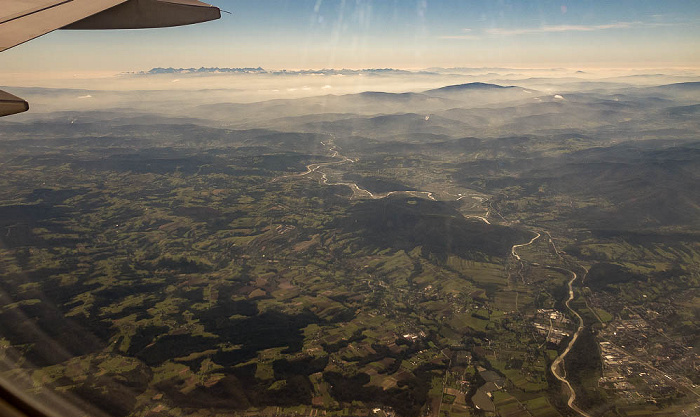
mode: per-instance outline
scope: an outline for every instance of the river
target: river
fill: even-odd
[[[353,197],[362,197],[374,199],[380,199],[396,194],[404,194],[417,197],[424,196],[433,201],[437,201],[432,192],[422,191],[400,190],[379,194],[375,194],[353,182],[330,182],[326,173],[319,171],[322,167],[347,163],[354,163],[354,160],[340,154],[331,141],[322,145],[329,146],[331,157],[341,159],[338,161],[308,164],[304,173],[283,176],[276,179],[288,177],[301,177],[317,172],[321,172],[321,180],[324,185],[340,185],[349,187],[353,192]],[[553,375],[568,388],[569,396],[567,404],[570,409],[582,416],[587,417],[592,417],[575,404],[576,394],[565,374],[564,359],[574,345],[584,327],[583,319],[575,310],[571,308],[570,303],[574,298],[573,284],[577,278],[577,274],[567,269],[552,267],[569,273],[572,277],[568,284],[568,298],[565,303],[566,307],[578,319],[578,328],[564,351],[553,362],[550,369]],[[521,258],[515,251],[519,248],[531,245],[542,235],[538,232],[528,243],[512,245],[511,254],[517,261],[522,262]],[[491,224],[486,217],[490,213],[490,208],[484,216],[469,215],[464,217],[479,219],[487,224]],[[549,236],[549,240],[553,243],[550,232],[544,232]],[[458,200],[467,197],[460,194]]]
[[[577,275],[575,272],[561,268],[555,268],[570,273],[572,277],[568,284],[568,298],[565,303],[567,309],[578,319],[578,327],[572,338],[564,351],[553,362],[550,369],[553,375],[566,386],[569,392],[569,398],[567,402],[568,407],[580,415],[586,417],[592,417],[581,409],[574,403],[576,399],[576,393],[572,386],[566,377],[566,373],[564,361],[566,356],[570,351],[576,342],[581,332],[584,328],[584,324],[583,319],[578,312],[571,308],[570,304],[574,297],[573,283],[577,280]]]
[[[562,383],[567,387],[569,397],[566,405],[572,410],[582,416],[587,417],[592,417],[581,409],[574,403],[576,399],[576,393],[572,386],[566,377],[564,362],[566,356],[570,351],[576,342],[581,332],[584,328],[583,318],[570,305],[571,301],[575,298],[573,284],[578,277],[576,273],[567,269],[556,267],[550,267],[553,269],[560,270],[570,274],[572,278],[568,282],[568,297],[565,303],[565,307],[578,319],[578,327],[572,338],[569,342],[565,350],[552,363],[550,369],[553,375]],[[512,256],[518,261],[522,263],[521,257],[517,253],[515,249],[531,245],[542,235],[538,232],[537,235],[528,242],[524,244],[513,245],[511,252]],[[554,245],[549,232],[545,231],[549,238],[549,241]],[[554,248],[555,252],[560,256],[555,245]]]

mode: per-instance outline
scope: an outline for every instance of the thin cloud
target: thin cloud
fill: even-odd
[[[438,39],[455,40],[473,40],[480,39],[481,37],[477,35],[471,34],[467,34],[473,31],[472,30],[471,28],[463,28],[461,31],[466,34],[462,35],[448,35],[438,36]]]
[[[613,23],[600,25],[556,25],[544,26],[537,28],[518,28],[514,29],[506,28],[490,28],[485,30],[486,34],[506,36],[532,34],[549,33],[576,32],[589,32],[609,30],[620,29],[627,29],[652,26],[658,26],[658,24],[652,24],[640,22],[617,22]]]
[[[488,28],[483,30],[480,34],[476,34],[469,28],[462,29],[463,35],[449,35],[439,36],[438,39],[455,40],[477,40],[482,39],[486,36],[512,36],[534,34],[553,33],[576,32],[590,32],[610,30],[620,30],[645,27],[652,27],[669,26],[669,23],[648,23],[636,21],[634,22],[616,22],[607,24],[595,25],[549,25],[533,28]]]
[[[457,40],[472,40],[481,39],[481,37],[480,36],[472,35],[446,35],[444,36],[439,36],[438,39]]]

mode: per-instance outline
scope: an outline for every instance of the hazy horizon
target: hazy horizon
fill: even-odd
[[[94,415],[134,416],[157,415],[456,417],[490,414],[517,417],[698,415],[700,343],[700,48],[700,1],[537,1],[211,0],[234,14],[212,23],[162,30],[103,32],[57,32],[0,54],[0,88],[29,102],[31,110],[0,119],[0,375],[33,395],[56,392]],[[167,71],[171,68],[254,68],[250,71]]]
[[[472,66],[483,67],[558,67],[581,68],[604,67],[633,68],[700,67],[697,39],[700,35],[700,3],[678,0],[663,2],[624,1],[611,3],[597,0],[585,3],[508,1],[504,2],[486,2],[445,0],[400,2],[325,0],[284,1],[280,2],[212,0],[213,4],[231,12],[217,21],[199,25],[153,30],[119,31],[57,31],[0,54],[0,75],[7,79],[12,73],[41,72],[139,71],[153,67],[253,67],[298,69],[303,68],[415,68]]]

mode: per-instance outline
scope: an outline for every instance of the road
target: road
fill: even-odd
[[[664,371],[657,368],[649,362],[633,354],[619,346],[616,345],[608,339],[601,339],[601,341],[608,341],[610,348],[622,356],[626,356],[646,367],[650,373],[655,373],[657,378],[661,379],[664,378],[672,385],[678,389],[700,398],[700,393],[697,392],[692,385],[683,382],[672,378]]]

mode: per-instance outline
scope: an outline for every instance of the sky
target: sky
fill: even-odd
[[[154,67],[262,67],[267,69],[350,68],[511,67],[544,68],[558,67],[577,68],[700,68],[700,0],[561,0],[557,1],[503,0],[209,0],[213,4],[230,12],[217,21],[177,28],[122,31],[57,31],[0,54],[0,74],[64,72],[118,72],[147,70]]]

